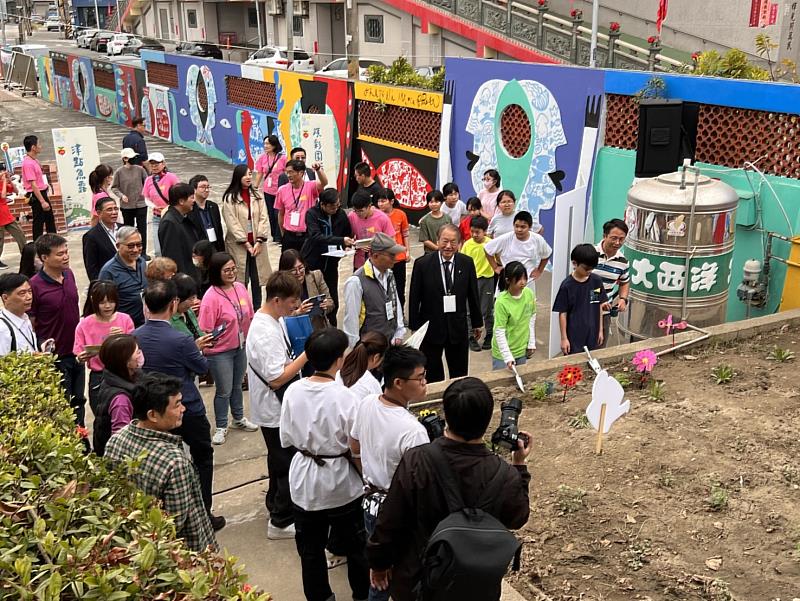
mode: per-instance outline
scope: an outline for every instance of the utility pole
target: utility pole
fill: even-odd
[[[287,68],[292,65],[294,60],[293,39],[293,30],[294,8],[293,4],[294,0],[286,0],[286,11],[287,43],[287,57],[288,63]]]
[[[6,31],[7,9],[7,0],[0,0],[0,8],[2,9],[0,12],[0,17],[2,20],[2,44],[5,46],[7,42],[6,37]]]
[[[360,80],[359,61],[359,23],[357,5],[356,0],[345,0],[345,17],[346,21],[345,25],[346,29],[345,44],[346,49],[345,54],[348,65],[348,79]]]
[[[599,0],[593,0],[592,13],[592,22],[591,37],[590,50],[589,65],[592,69],[596,67],[597,56],[598,36],[599,5]]]

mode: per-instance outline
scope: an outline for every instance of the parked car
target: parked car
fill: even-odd
[[[97,29],[85,29],[77,34],[76,41],[78,47],[83,48],[89,48],[90,40],[101,30]]]
[[[10,51],[30,55],[35,57],[44,56],[49,56],[50,49],[46,45],[40,44],[22,44],[20,45],[15,45],[10,47]]]
[[[107,43],[107,55],[117,55],[121,54],[122,49],[129,40],[133,37],[129,34],[120,33],[114,35],[112,39]]]
[[[132,55],[139,56],[142,49],[165,52],[165,47],[157,39],[142,37],[144,38],[133,37],[127,41],[121,50],[121,55]]]
[[[432,77],[434,76],[444,69],[444,66],[438,65],[440,66],[426,66],[416,67],[415,70],[417,74],[427,77]]]
[[[175,52],[180,54],[218,59],[219,60],[223,59],[222,50],[216,45],[211,43],[194,41],[192,42],[182,42],[176,46]]]
[[[48,16],[45,22],[45,26],[47,31],[61,31],[63,28],[63,24],[58,16]]]
[[[333,77],[344,78],[348,78],[348,68],[347,59],[343,58],[332,61],[316,72],[321,75]],[[365,79],[368,67],[373,65],[386,66],[384,63],[376,59],[364,58],[359,58],[359,79]]]
[[[294,60],[290,66],[288,59],[288,51],[287,47],[273,46],[264,46],[251,55],[243,64],[276,69],[285,69],[297,72],[314,73],[314,61],[305,50],[296,48],[294,51]]]
[[[89,48],[94,51],[104,53],[107,51],[107,45],[109,41],[116,35],[112,32],[100,31],[91,39],[90,43]]]

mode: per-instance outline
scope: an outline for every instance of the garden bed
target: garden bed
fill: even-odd
[[[596,432],[582,427],[581,415],[590,401],[592,372],[584,368],[587,381],[569,393],[564,403],[560,389],[541,401],[510,388],[494,389],[496,400],[518,395],[526,401],[520,425],[533,433],[531,515],[528,525],[518,533],[525,542],[522,570],[509,578],[514,587],[528,599],[561,601],[584,600],[789,600],[800,596],[800,434],[798,369],[800,365],[800,329],[787,328],[730,344],[715,344],[660,358],[652,377],[663,382],[663,398],[656,400],[634,383],[626,389],[632,410],[616,422],[605,440],[603,455],[594,455]],[[729,383],[718,384],[711,371],[728,365],[734,374]],[[770,356],[775,348],[791,350],[799,356],[782,362]],[[613,375],[625,371],[631,364],[605,365]]]

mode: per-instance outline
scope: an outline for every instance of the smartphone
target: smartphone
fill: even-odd
[[[327,296],[324,294],[322,294],[317,296],[308,298],[307,300],[311,302],[312,302],[314,307],[317,307],[326,300]]]
[[[41,348],[42,352],[46,353],[50,353],[54,352],[55,348],[55,339],[51,338],[41,343]]]
[[[222,323],[211,331],[210,333],[212,337],[212,339],[216,340],[226,329],[227,327],[227,323]]]

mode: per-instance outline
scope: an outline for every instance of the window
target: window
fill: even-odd
[[[293,16],[293,36],[303,37],[304,33],[303,32],[303,21],[302,17],[298,16]]]
[[[186,14],[187,18],[187,24],[188,28],[198,28],[197,19],[197,11],[193,9],[189,9]]]
[[[255,8],[248,8],[248,26],[252,28],[258,28],[258,17],[257,12]]]
[[[364,41],[374,43],[384,43],[383,20],[383,15],[365,15],[364,20],[364,34],[365,36]]]

